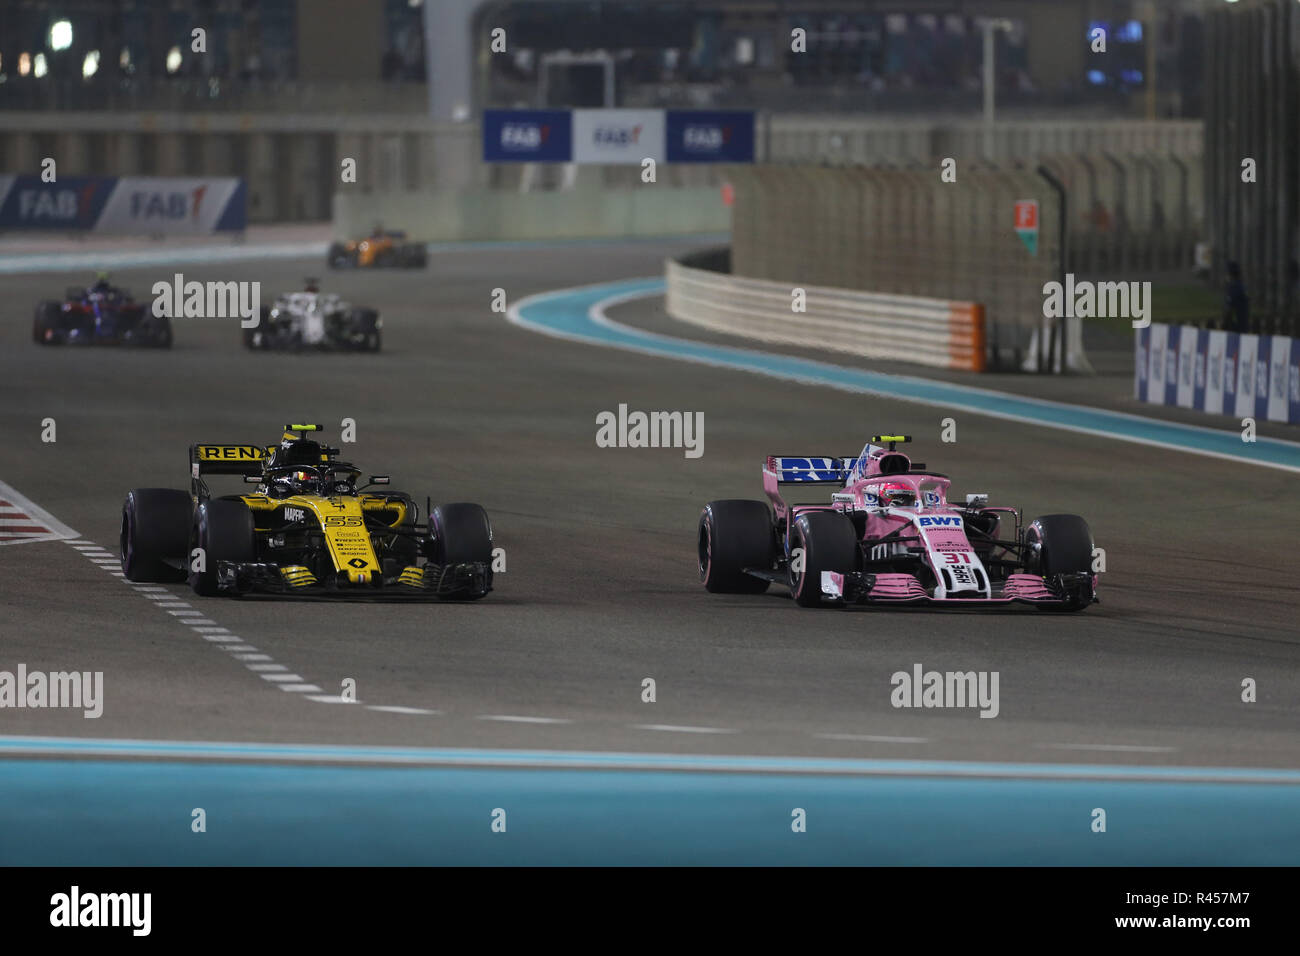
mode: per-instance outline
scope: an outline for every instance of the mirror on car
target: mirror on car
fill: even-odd
[[[243,478],[243,482],[247,484],[259,484],[262,480],[261,476],[257,475],[245,475]]]
[[[391,480],[390,476],[370,476],[369,481],[370,484],[379,485],[386,485],[390,484]]]

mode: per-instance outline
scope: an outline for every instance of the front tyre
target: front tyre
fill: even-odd
[[[252,350],[264,350],[270,348],[271,338],[271,332],[270,307],[261,305],[258,324],[254,326],[241,328],[243,347]]]
[[[131,343],[144,347],[170,349],[173,343],[173,333],[170,321],[166,316],[154,316],[150,314],[144,314],[139,320],[131,334]]]
[[[382,320],[377,310],[371,309],[353,309],[350,318],[350,340],[356,350],[367,352],[379,352],[382,347]]]
[[[250,562],[255,560],[254,523],[251,511],[243,501],[210,499],[200,504],[195,513],[190,539],[190,549],[185,558],[188,563],[188,579],[193,591],[203,596],[213,596],[219,593],[217,570],[219,561]],[[201,553],[195,556],[194,549],[199,549]]]
[[[327,266],[331,269],[338,269],[353,268],[358,264],[355,250],[349,251],[344,243],[336,242],[330,245],[327,254]]]
[[[476,600],[482,598],[491,589],[492,571],[493,533],[487,513],[481,506],[471,503],[449,503],[434,507],[429,517],[430,540],[429,545],[430,563],[444,567],[469,564],[486,566],[483,589],[468,585],[439,593],[443,600]]]
[[[701,582],[710,593],[763,594],[769,587],[770,581],[747,573],[746,569],[770,570],[776,553],[772,519],[767,505],[762,501],[739,499],[725,499],[706,503],[699,520],[697,537],[698,565]]]
[[[1026,528],[1024,558],[1025,570],[1050,580],[1060,575],[1088,574],[1091,581],[1094,542],[1089,526],[1081,516],[1067,514],[1057,514],[1038,517]],[[1077,611],[1086,608],[1092,601],[1092,588],[1090,584],[1086,589],[1069,594],[1063,605],[1041,605],[1046,609]]]
[[[794,571],[794,557],[792,553],[791,587],[795,602],[802,607],[838,606],[842,602],[824,597],[822,589],[822,573],[846,574],[855,570],[857,541],[853,524],[844,514],[832,511],[802,513],[796,521],[792,537],[793,547],[802,549],[802,570]]]

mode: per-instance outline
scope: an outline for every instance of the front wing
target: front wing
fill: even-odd
[[[308,573],[305,578],[274,563],[264,562],[233,562],[224,560],[217,563],[217,584],[222,592],[233,595],[268,594],[291,598],[337,598],[347,600],[443,600],[466,594],[481,597],[492,590],[490,564],[483,562],[444,565],[428,564],[420,568],[408,568],[398,575],[373,584],[352,586],[321,583]]]
[[[926,604],[953,607],[1002,605],[1019,602],[1039,606],[1070,606],[1085,605],[1096,601],[1097,577],[1089,573],[1061,574],[1048,577],[1024,573],[1009,574],[1005,581],[995,585],[989,597],[958,597],[936,598],[924,589],[915,576],[905,573],[882,573],[854,572],[843,574],[824,571],[821,584],[823,596],[857,604]]]

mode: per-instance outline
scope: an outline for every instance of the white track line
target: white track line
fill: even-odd
[[[709,727],[651,724],[644,725],[632,725],[634,729],[667,732],[704,734],[729,734],[738,733],[739,731],[732,729]]]
[[[475,719],[508,722],[534,724],[569,724],[573,722],[570,718],[559,718],[506,715],[480,715]]]
[[[1169,753],[1176,752],[1178,748],[1163,746],[1127,745],[1115,744],[1072,744],[1052,743],[1050,744],[1040,744],[1036,746],[1054,749],[1089,751],[1151,753]]]
[[[132,584],[132,590],[180,623],[190,627],[197,636],[227,651],[239,651],[233,657],[270,684],[283,690],[307,695],[321,692],[321,687],[310,683],[284,665],[275,663],[270,655],[263,653],[227,628],[219,625],[166,587]],[[76,539],[69,542],[76,552],[84,556],[92,563],[125,580],[125,575],[119,569],[121,560],[108,550],[84,540],[68,529],[67,538]],[[20,502],[24,508],[29,503],[0,482],[4,501]],[[64,528],[52,519],[45,526]]]

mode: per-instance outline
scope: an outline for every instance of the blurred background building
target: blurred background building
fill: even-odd
[[[1205,0],[1037,0],[503,0],[351,0],[10,0],[0,10],[0,109],[341,109],[360,104],[390,112],[422,109],[418,86],[426,81],[426,8],[437,24],[456,22],[440,15],[464,6],[471,11],[472,31],[444,38],[448,44],[472,47],[476,107],[508,105],[732,106],[795,111],[965,111],[979,108],[982,58],[981,18],[999,17],[997,88],[1005,108],[1145,113],[1154,71],[1157,116],[1196,117],[1201,111]],[[616,103],[603,103],[603,68],[596,64],[557,65],[560,54],[600,54],[614,63]],[[1109,53],[1097,55],[1078,40],[1096,25],[1108,30]],[[487,30],[505,29],[509,55],[487,56]],[[791,52],[789,37],[802,28],[813,56]],[[206,53],[191,50],[191,29],[206,29]]]
[[[1069,192],[1060,247],[1064,264],[1081,270],[1190,269],[1198,238],[1216,281],[1229,258],[1242,258],[1248,286],[1268,291],[1269,312],[1295,320],[1297,15],[1294,0],[469,0],[8,0],[0,5],[0,173],[35,172],[44,157],[57,157],[62,175],[235,175],[247,180],[252,222],[328,220],[345,233],[376,217],[415,215],[414,195],[430,201],[411,228],[430,237],[480,237],[526,219],[499,214],[471,223],[476,198],[565,191],[592,197],[637,187],[635,168],[482,163],[477,120],[485,107],[743,108],[758,111],[758,162],[932,168],[944,157],[1032,170],[1046,162]],[[718,167],[664,166],[659,183],[680,189],[684,208],[729,175]],[[1224,176],[1245,152],[1267,158],[1256,195],[1241,195]],[[984,120],[985,28],[991,23],[996,122]],[[357,181],[341,189],[338,170],[342,159],[356,159]],[[1210,128],[1216,145],[1209,176],[1202,157]],[[801,30],[807,53],[792,50],[792,32]],[[1105,53],[1093,49],[1098,29],[1106,33]]]

